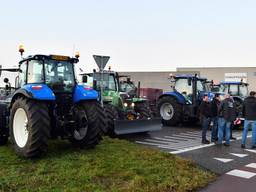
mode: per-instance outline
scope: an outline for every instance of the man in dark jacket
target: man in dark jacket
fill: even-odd
[[[220,96],[220,94],[218,93],[216,93],[211,103],[212,113],[212,125],[211,138],[211,142],[213,142],[217,141],[218,124],[218,110],[220,106],[221,101]]]
[[[252,91],[250,93],[250,96],[245,99],[243,105],[243,115],[245,119],[244,124],[244,126],[242,138],[242,142],[241,147],[244,148],[245,148],[247,136],[247,133],[250,126],[252,127],[252,137],[251,142],[253,150],[255,147],[256,149],[256,96],[255,98],[256,92]]]
[[[223,136],[224,131],[225,133],[225,141],[224,145],[227,146],[231,145],[230,144],[230,131],[231,123],[235,121],[236,117],[236,111],[234,103],[234,100],[229,96],[231,95],[227,94],[226,93],[225,98],[221,103],[219,111],[218,130],[218,144],[222,144]]]
[[[211,111],[211,105],[209,101],[208,95],[207,94],[203,96],[203,100],[202,103],[201,103],[199,108],[201,117],[202,127],[202,144],[208,144],[210,143],[209,140],[208,141],[206,137],[207,131],[208,127],[209,128],[211,121],[212,112]]]

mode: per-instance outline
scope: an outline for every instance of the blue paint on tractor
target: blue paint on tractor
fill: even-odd
[[[92,89],[92,88],[81,86],[83,85],[76,85],[74,89],[73,98],[73,102],[76,103],[82,100],[97,100],[98,98],[98,92]]]
[[[26,90],[32,97],[33,99],[42,100],[48,100],[52,101],[55,100],[55,96],[52,90],[45,84],[27,84],[22,87],[22,88]]]
[[[186,102],[186,100],[182,94],[176,91],[172,92],[164,92],[162,96],[161,94],[161,97],[165,96],[169,95],[167,96],[172,96],[176,98],[180,104],[185,104]]]

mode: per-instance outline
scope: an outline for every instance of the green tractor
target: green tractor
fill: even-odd
[[[121,76],[116,72],[109,70],[103,70],[109,58],[105,56],[98,56],[94,55],[94,58],[99,67],[99,71],[94,70],[93,73],[82,74],[83,83],[89,83],[96,90],[100,91],[100,98],[101,102],[104,107],[107,118],[108,126],[107,134],[111,136],[133,133],[161,130],[160,120],[153,118],[149,105],[148,100],[138,96],[138,89],[130,79],[128,76]]]

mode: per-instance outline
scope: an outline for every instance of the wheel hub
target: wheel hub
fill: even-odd
[[[73,137],[77,140],[81,140],[86,136],[88,129],[88,121],[86,113],[83,111],[78,111],[77,116],[77,118],[76,123],[77,121],[77,126],[75,130],[74,129]]]
[[[29,133],[28,128],[28,120],[27,115],[24,109],[22,108],[18,108],[15,113],[14,115],[13,124],[13,132],[15,141],[17,145],[21,148],[23,148],[26,144],[28,140]]]
[[[164,103],[160,108],[160,113],[161,117],[165,120],[169,120],[172,119],[172,118],[174,114],[174,110],[173,106],[169,103]]]

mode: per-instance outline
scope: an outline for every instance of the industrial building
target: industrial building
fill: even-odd
[[[249,85],[249,90],[256,90],[256,67],[219,67],[217,68],[179,68],[178,67],[176,71],[152,72],[120,72],[120,74],[125,75],[130,75],[133,80],[137,83],[139,80],[141,83],[141,87],[160,88],[166,91],[170,90],[170,83],[168,79],[170,74],[198,74],[199,76],[209,78],[207,79],[212,80],[217,83],[221,81],[239,81],[243,80],[243,82],[247,82]]]

